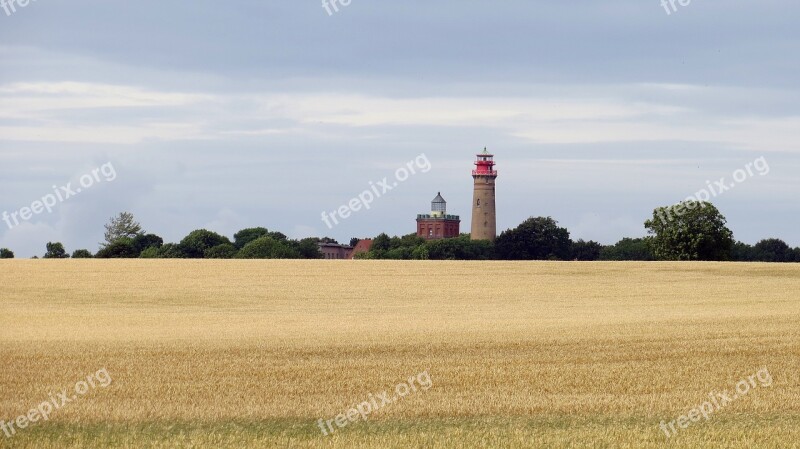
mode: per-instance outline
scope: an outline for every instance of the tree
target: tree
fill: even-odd
[[[762,240],[753,247],[754,260],[764,262],[794,262],[794,257],[793,250],[782,240],[773,238]]]
[[[572,242],[570,260],[587,261],[595,261],[600,259],[600,256],[603,246],[597,242],[591,241],[586,242],[580,238],[577,242]]]
[[[10,250],[6,248],[0,248],[0,259],[12,259],[15,257],[14,253]]]
[[[726,219],[712,203],[692,201],[684,201],[675,206],[662,207],[654,210],[652,219],[646,221],[645,226],[653,237],[652,241],[652,249],[656,258],[660,260],[692,260],[715,261],[730,260],[734,242],[731,230],[726,227]]]
[[[416,248],[412,251],[411,258],[414,260],[429,260],[430,258],[429,250],[427,245],[423,245]]]
[[[241,230],[234,235],[234,243],[237,248],[241,249],[249,243],[261,237],[270,237],[278,241],[287,241],[287,236],[279,232],[270,232],[267,228],[261,227],[257,227],[255,228],[247,228]]]
[[[238,232],[234,235],[234,243],[237,248],[240,249],[247,245],[249,243],[257,239],[268,235],[269,233],[268,229],[261,227],[251,228],[243,229]]]
[[[93,258],[93,256],[90,251],[89,251],[85,249],[80,249],[74,251],[71,257],[74,259],[80,259]]]
[[[104,259],[113,258],[135,258],[139,257],[139,253],[136,249],[133,243],[133,239],[124,237],[118,239],[112,243],[100,249],[97,253],[95,257]]]
[[[101,246],[107,246],[122,238],[134,239],[137,236],[145,233],[139,223],[135,221],[133,214],[126,212],[122,212],[116,217],[112,217],[108,224],[104,225],[106,230],[104,235],[105,243]]]
[[[650,248],[649,238],[625,238],[613,245],[603,247],[600,254],[600,260],[615,261],[651,261],[655,260]]]
[[[163,239],[155,234],[139,234],[133,238],[132,242],[136,251],[140,253],[147,249],[152,247],[159,248],[163,245]]]
[[[238,250],[233,244],[229,243],[224,243],[208,249],[204,252],[204,258],[209,259],[232,259],[237,254]]]
[[[741,262],[751,262],[756,260],[756,257],[754,247],[750,245],[743,242],[736,242],[732,247],[731,256],[731,260]]]
[[[356,238],[355,237],[350,239],[349,246],[354,247],[362,240],[358,238]]]
[[[206,250],[210,249],[216,246],[231,242],[228,238],[214,232],[203,229],[193,231],[177,245],[186,258],[203,258]]]
[[[184,258],[184,255],[176,244],[172,243],[167,243],[160,247],[150,247],[143,250],[139,256],[141,258],[149,258],[172,259]]]
[[[307,259],[321,259],[323,256],[318,246],[319,238],[306,238],[299,241],[290,241],[291,247],[298,252],[300,258]]]
[[[386,251],[390,249],[391,240],[387,234],[381,233],[374,239],[370,250],[376,252],[381,251]]]
[[[235,257],[239,259],[296,259],[300,257],[297,252],[286,244],[271,237],[266,236],[255,240],[249,243],[237,253]]]
[[[66,252],[62,243],[58,242],[48,242],[46,245],[46,252],[43,258],[48,259],[62,259],[69,258],[69,256]]]
[[[160,255],[161,248],[151,247],[149,247],[144,250],[140,253],[139,258],[146,259],[151,259],[162,258]]]
[[[416,252],[416,256],[421,257],[427,256],[429,260],[488,260],[494,258],[494,244],[488,240],[471,240],[469,235],[465,234],[455,238],[441,239],[430,241],[424,244],[427,248],[427,253],[420,251]],[[413,258],[415,254],[411,247],[405,247],[409,250],[408,259]]]
[[[570,255],[571,243],[567,229],[559,227],[556,221],[550,217],[528,218],[516,228],[505,231],[497,238],[495,247],[498,258],[505,260],[567,260]]]

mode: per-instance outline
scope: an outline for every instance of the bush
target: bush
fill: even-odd
[[[600,259],[600,255],[603,248],[602,244],[592,241],[585,241],[581,239],[576,242],[572,242],[571,249],[571,254],[570,258],[573,260],[582,261],[595,261]]]
[[[10,250],[6,248],[0,248],[0,259],[12,259],[15,257],[14,253]]]
[[[429,260],[488,260],[494,258],[494,244],[487,240],[471,240],[469,235],[465,234],[455,238],[443,239],[430,241],[425,244],[427,250],[427,254],[421,250],[416,252],[416,257],[423,257],[426,255]],[[415,254],[412,250],[410,259]]]
[[[82,259],[93,258],[93,256],[90,251],[89,251],[85,249],[80,249],[74,251],[71,257],[74,259]]]
[[[204,256],[207,259],[232,259],[236,254],[238,250],[233,244],[227,243],[223,243],[225,244],[218,245],[205,251]]]
[[[203,229],[199,229],[192,232],[179,243],[178,247],[185,258],[203,258],[207,250],[219,245],[231,243],[229,239],[214,232]]]
[[[144,250],[140,253],[139,258],[153,259],[158,258],[162,258],[160,252],[161,254],[161,249],[156,247],[149,247]]]
[[[622,240],[613,245],[603,247],[600,254],[600,260],[611,261],[651,261],[655,260],[650,248],[647,238],[623,238]]]
[[[249,243],[237,253],[235,257],[239,259],[295,259],[300,258],[298,253],[284,243],[278,241],[271,237],[261,237]]]
[[[300,258],[307,259],[322,259],[323,255],[320,251],[318,243],[320,239],[314,238],[306,238],[299,241],[290,241],[289,243],[294,250],[298,252]]]
[[[137,235],[133,240],[133,244],[137,252],[140,253],[147,249],[152,247],[159,248],[163,245],[163,239],[155,234],[148,234],[144,235]]]
[[[186,257],[179,246],[179,245],[172,243],[168,243],[159,248],[158,253],[159,258],[171,259],[180,258],[184,258]]]
[[[139,254],[133,244],[133,239],[127,238],[121,238],[104,247],[96,253],[96,258],[137,258]]]

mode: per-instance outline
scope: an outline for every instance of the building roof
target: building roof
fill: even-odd
[[[336,243],[329,243],[319,242],[318,245],[320,248],[327,247],[339,248],[352,249],[349,245],[344,245]]]
[[[446,205],[446,202],[443,197],[442,197],[440,192],[438,192],[436,197],[432,200],[432,203],[445,203]]]
[[[372,239],[365,239],[359,241],[353,249],[350,255],[351,260],[358,253],[368,252],[371,248],[373,241]]]

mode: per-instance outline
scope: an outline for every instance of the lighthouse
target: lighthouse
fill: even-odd
[[[497,176],[497,172],[494,168],[493,154],[492,156],[485,147],[482,153],[477,154],[477,161],[473,164],[477,167],[471,172],[474,180],[474,189],[472,209],[471,240],[487,240],[494,241],[496,237],[496,220],[495,183]]]

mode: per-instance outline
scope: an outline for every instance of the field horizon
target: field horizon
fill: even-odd
[[[98,260],[0,260],[0,282],[4,292],[0,307],[0,420],[9,422],[100,369],[108,372],[110,383],[96,387],[9,438],[0,431],[0,447],[39,448],[115,447],[362,447],[377,448],[436,447],[700,447],[797,447],[800,435],[800,270],[796,265],[680,262],[546,262]],[[750,388],[724,407],[667,437],[658,424],[672,422],[707,400],[710,392],[732,391],[750,377]],[[336,416],[403,383],[410,384],[412,391],[364,417],[336,426]],[[336,431],[326,437],[323,429],[332,421]]]

